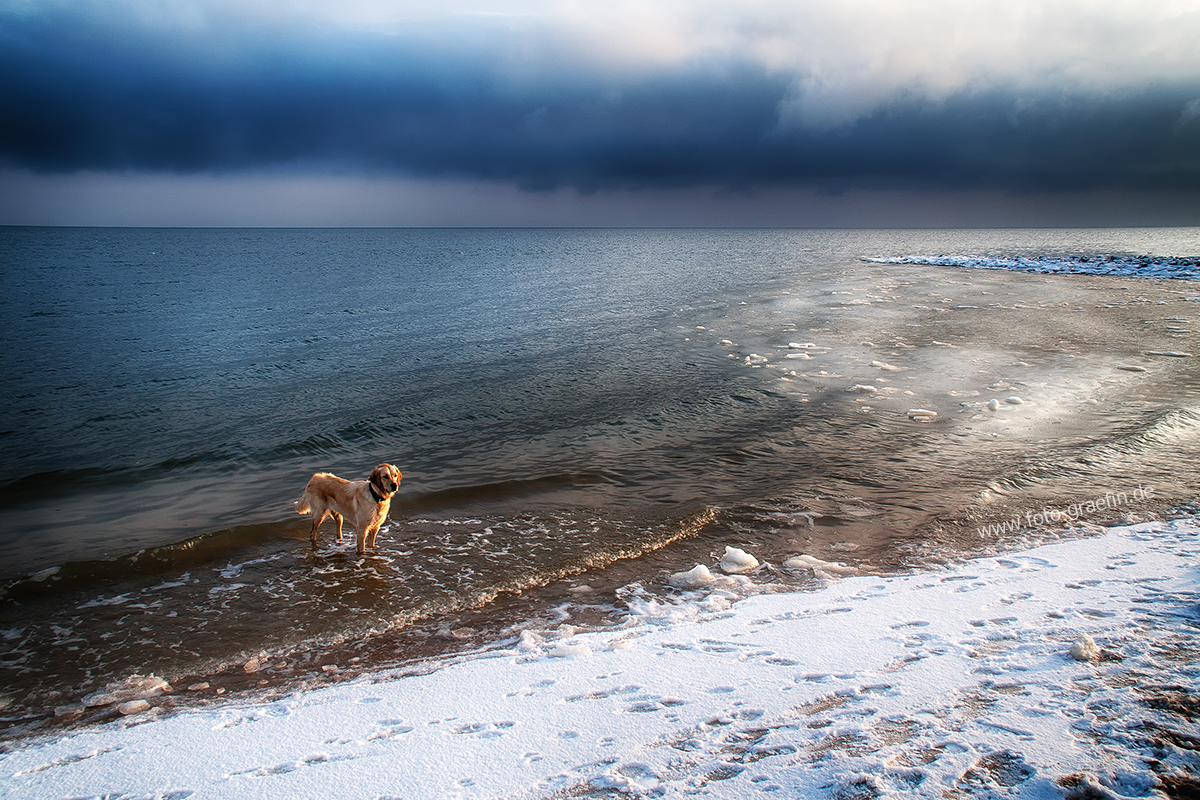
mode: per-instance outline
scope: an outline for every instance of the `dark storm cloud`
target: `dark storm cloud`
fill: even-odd
[[[59,13],[34,16],[0,15],[0,163],[45,172],[92,170],[231,172],[276,167],[512,181],[528,189],[600,189],[710,185],[739,190],[759,186],[816,185],[832,191],[856,188],[982,188],[1027,191],[1095,189],[1200,189],[1200,114],[1189,114],[1200,87],[1174,82],[1097,92],[963,87],[932,101],[917,93],[901,93],[844,122],[814,126],[781,123],[781,109],[795,99],[795,75],[732,56],[622,71],[572,65],[515,73],[505,65],[506,51],[482,35],[468,45],[412,36],[233,26],[216,36],[211,29],[145,28]]]

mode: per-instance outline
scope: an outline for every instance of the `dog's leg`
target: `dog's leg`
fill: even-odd
[[[343,534],[342,530],[343,520],[343,516],[336,512],[330,512],[337,525],[337,540],[340,544],[343,540]]]
[[[367,544],[370,549],[377,552],[376,545],[376,539],[381,525],[375,525],[370,527],[368,540]]]
[[[365,544],[369,529],[369,525],[361,525],[356,526],[357,544],[357,554],[360,556],[365,555]]]
[[[311,544],[313,549],[317,548],[318,529],[320,525],[327,517],[330,512],[326,509],[322,509],[318,515],[315,508],[313,511],[313,519],[311,531]]]

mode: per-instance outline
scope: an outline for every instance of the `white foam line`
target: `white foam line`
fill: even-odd
[[[692,593],[686,602],[634,591],[629,622],[621,629],[578,634],[569,629],[529,632],[512,649],[452,662],[425,674],[370,678],[268,702],[191,709],[154,719],[147,715],[20,745],[0,756],[0,794],[7,798],[126,796],[210,798],[543,798],[618,793],[630,796],[744,798],[767,792],[782,797],[979,795],[1062,796],[1057,781],[1108,787],[1110,794],[1140,797],[1153,792],[1160,774],[1196,775],[1195,724],[1169,710],[1200,692],[1195,643],[1200,527],[1190,520],[1111,529],[1100,535],[938,571],[885,577],[848,577],[811,593],[762,594],[738,601],[726,590]],[[1076,661],[1069,650],[1086,633],[1096,642],[1095,661]]]

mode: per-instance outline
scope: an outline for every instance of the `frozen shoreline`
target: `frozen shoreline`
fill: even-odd
[[[273,798],[607,797],[612,796],[803,797],[943,796],[945,792],[1032,797],[1176,796],[1200,770],[1197,718],[1200,672],[1196,649],[1200,525],[1188,519],[1110,529],[1101,536],[1063,542],[932,572],[844,578],[816,592],[764,594],[741,600],[720,587],[698,588],[677,604],[634,592],[627,626],[582,634],[567,628],[525,633],[518,646],[451,660],[424,674],[375,676],[278,700],[191,709],[156,718],[153,711],[101,726],[17,744],[0,757],[0,793],[6,797]],[[1075,661],[1069,649],[1085,633],[1100,647],[1091,661]]]

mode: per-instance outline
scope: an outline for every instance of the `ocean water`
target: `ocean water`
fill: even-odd
[[[0,452],[0,725],[22,731],[108,682],[148,672],[223,692],[323,678],[508,636],[533,614],[588,623],[615,618],[631,584],[665,592],[670,574],[717,560],[727,544],[751,551],[764,563],[752,580],[803,589],[815,576],[777,566],[797,553],[882,571],[1004,548],[1076,524],[1157,513],[1194,499],[1200,486],[1199,229],[957,231],[232,229],[1,229],[2,337]],[[316,551],[292,505],[315,470],[359,480],[385,460],[405,473],[377,551],[361,559],[326,526]]]

